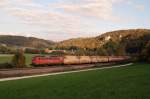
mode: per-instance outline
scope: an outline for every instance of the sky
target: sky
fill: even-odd
[[[30,37],[30,36],[35,37],[41,38],[49,40],[58,41],[64,40],[72,38],[83,37],[88,37],[97,36],[103,33],[110,31],[125,29],[133,29],[142,28],[149,29],[150,27],[150,0],[0,0],[0,35],[18,35]]]

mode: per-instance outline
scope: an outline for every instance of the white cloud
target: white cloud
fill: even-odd
[[[71,37],[81,35],[79,36],[87,35],[91,35],[89,34],[92,30],[96,29],[94,24],[96,19],[96,21],[101,21],[101,20],[105,21],[118,22],[122,21],[120,17],[119,16],[115,16],[113,12],[113,6],[117,3],[124,1],[125,0],[56,0],[59,2],[52,3],[52,2],[48,4],[48,6],[43,5],[39,3],[35,0],[0,0],[0,10],[4,11],[10,15],[17,18],[21,24],[24,24],[29,26],[27,27],[34,28],[30,31],[26,31],[26,33],[21,33],[28,36],[36,34],[34,35],[39,35],[32,32],[40,33],[39,32],[44,32],[49,33],[50,36],[60,36],[60,33],[66,37]],[[26,28],[23,29],[27,30],[31,30]],[[13,33],[18,35],[18,33]],[[143,7],[139,7],[137,8],[141,8]],[[33,34],[28,34],[30,33],[32,33]]]
[[[78,0],[74,3],[75,2],[70,2],[68,1],[70,0],[65,0],[69,2],[66,3],[65,1],[65,3],[63,2],[61,3],[49,4],[49,8],[50,7],[57,9],[60,9],[66,13],[69,14],[71,14],[84,17],[87,16],[85,17],[90,17],[97,18],[102,20],[113,21],[117,20],[117,17],[119,20],[119,17],[113,15],[113,4],[119,2],[123,1],[121,0],[84,0],[80,1],[82,0]]]
[[[35,26],[37,28],[41,28],[41,31],[61,31],[68,33],[81,32],[84,28],[82,30],[82,27],[87,27],[88,24],[81,23],[81,19],[80,18],[76,16],[77,17],[72,17],[58,12],[52,11],[49,10],[50,9],[42,6],[43,5],[37,4],[36,6],[36,3],[32,1],[28,2],[21,2],[24,0],[15,0],[12,2],[8,2],[6,6],[5,4],[5,7],[1,6],[2,8],[10,14],[17,17],[22,20],[22,22],[26,24],[31,25],[31,27]],[[47,10],[45,10],[46,8]]]
[[[1,7],[13,15],[19,17],[24,20],[32,22],[32,21],[34,22],[38,20],[43,22],[46,21],[46,22],[50,20],[51,22],[51,19],[60,20],[59,18],[61,17],[62,18],[68,20],[68,15],[69,14],[73,16],[70,16],[69,17],[73,17],[71,18],[74,19],[77,17],[79,18],[79,16],[84,17],[91,17],[98,18],[102,20],[109,20],[107,21],[113,20],[117,20],[118,17],[114,16],[112,12],[113,4],[117,2],[121,1],[123,0],[81,0],[76,0],[76,4],[74,4],[73,0],[60,0],[66,2],[58,3],[53,3],[49,4],[49,8],[43,6],[39,4],[32,0],[1,0]],[[53,12],[57,9],[60,9],[64,11],[66,13],[59,13]],[[51,8],[53,10],[55,10],[53,11],[51,11]],[[47,18],[50,16],[52,18]]]
[[[143,11],[145,9],[144,5],[142,5],[138,4],[140,5],[135,5],[135,8],[140,11]]]
[[[128,0],[127,3],[127,4],[136,9],[139,11],[143,11],[145,8],[146,7],[142,4],[136,3],[132,1],[130,1]]]

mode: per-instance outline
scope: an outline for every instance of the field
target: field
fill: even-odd
[[[0,63],[4,63],[12,61],[11,60],[13,55],[9,54],[0,54]]]
[[[13,55],[11,54],[0,54],[0,63],[2,63],[11,62]],[[32,58],[33,57],[38,54],[25,54],[26,60],[26,65],[29,66],[30,66]]]
[[[133,64],[135,65],[124,67],[116,68],[100,70],[96,70],[83,72],[67,74],[58,75],[41,77],[24,79],[20,80],[10,81],[0,82],[0,99],[149,99],[150,97],[150,64]]]

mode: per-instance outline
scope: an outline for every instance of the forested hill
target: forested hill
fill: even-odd
[[[129,39],[137,39],[145,35],[150,35],[150,29],[131,29],[129,30],[123,30],[115,31],[104,33],[101,35],[96,37],[88,38],[80,38],[67,40],[60,42],[55,45],[58,47],[70,47],[72,46],[80,48],[88,48],[90,49],[102,47],[104,44],[111,40],[117,43],[121,43],[124,40],[128,38]]]
[[[111,40],[112,39],[114,41],[119,41],[125,38],[130,36],[130,37],[134,38],[138,38],[144,35],[150,35],[150,29],[131,29],[127,30],[121,30],[109,32],[103,34],[95,38],[101,39],[100,40],[104,39],[102,40],[109,38],[109,36]]]
[[[78,38],[74,39],[71,39],[60,42],[55,45],[59,48],[64,47],[71,47],[72,46],[80,48],[92,48],[90,49],[97,47],[99,43],[97,40],[98,39],[92,38]]]
[[[38,48],[49,47],[49,46],[54,44],[54,42],[46,40],[36,38],[32,37],[17,36],[4,35],[0,35],[0,44],[9,46],[13,46],[26,47],[34,47]]]

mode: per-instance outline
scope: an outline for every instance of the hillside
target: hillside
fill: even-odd
[[[127,30],[121,30],[109,32],[103,34],[95,38],[98,38],[100,40],[106,40],[108,38],[112,39],[114,41],[120,41],[127,37],[129,37],[129,36],[133,38],[138,38],[144,35],[150,34],[150,29],[131,29]]]
[[[54,44],[54,42],[46,40],[36,38],[32,37],[17,36],[4,35],[0,35],[0,44],[7,45],[8,46],[12,46],[27,47],[37,47],[35,48],[49,47],[49,46]]]
[[[60,42],[55,45],[58,47],[67,47],[71,46],[69,47],[73,46],[81,48],[96,48],[94,47],[98,46],[99,42],[98,43],[97,39],[93,38],[77,38],[75,39],[71,39]]]
[[[120,42],[124,40],[126,39],[124,38],[130,37],[130,40],[132,37],[132,39],[134,38],[135,39],[147,34],[148,35],[150,35],[150,29],[132,29],[128,30],[123,30],[115,31],[104,33],[101,35],[96,37],[88,38],[81,38],[66,40],[58,43],[54,46],[61,47],[68,47],[73,46],[81,48],[88,48],[90,49],[97,48],[101,47],[110,40],[114,41],[119,43]]]

